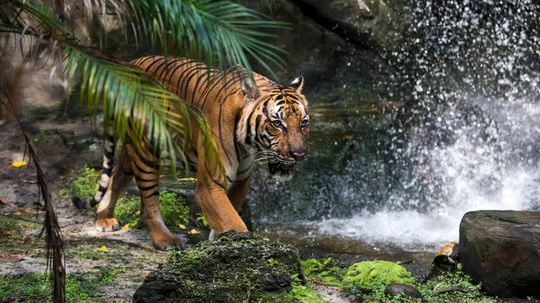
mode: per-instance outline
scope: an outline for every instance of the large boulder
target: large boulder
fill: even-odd
[[[463,266],[463,271],[468,274],[477,282],[481,282],[486,291],[490,294],[502,297],[521,296],[540,296],[540,212],[520,211],[473,211],[465,214],[460,225],[460,237],[459,258]]]
[[[291,286],[293,275],[302,276],[299,261],[298,252],[294,247],[276,242],[256,234],[228,232],[220,236],[218,240],[212,242],[206,241],[201,243],[194,247],[183,250],[173,251],[167,263],[150,274],[134,295],[134,302],[175,302],[189,303],[202,302],[206,303],[219,302],[294,302],[290,299],[284,299]]]

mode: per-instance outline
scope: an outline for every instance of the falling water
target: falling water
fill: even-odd
[[[260,200],[252,211],[255,219],[259,224],[294,223],[310,227],[316,233],[372,243],[390,243],[409,250],[426,249],[457,238],[459,222],[465,211],[482,209],[540,209],[540,5],[530,0],[478,1],[412,1],[409,6],[410,24],[405,34],[409,42],[395,49],[386,50],[386,58],[395,71],[393,84],[396,89],[389,91],[389,98],[399,101],[342,109],[314,108],[311,156],[290,183],[263,185],[268,181],[258,183],[251,200]]]

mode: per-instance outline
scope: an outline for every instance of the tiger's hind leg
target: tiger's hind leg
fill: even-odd
[[[134,152],[130,145],[128,151],[133,164],[133,169],[141,200],[141,211],[144,223],[148,233],[156,249],[164,250],[172,246],[182,246],[182,241],[171,233],[163,221],[160,210],[159,195],[159,172],[155,161],[150,160],[148,161],[142,160],[140,156]],[[154,158],[150,155],[146,155],[152,159]]]
[[[100,201],[97,208],[95,226],[96,229],[101,232],[108,232],[117,230],[120,228],[118,220],[114,217],[114,211],[116,203],[125,188],[132,179],[133,174],[131,166],[131,162],[128,157],[124,155],[117,165],[114,167],[112,175],[110,178],[107,189]]]

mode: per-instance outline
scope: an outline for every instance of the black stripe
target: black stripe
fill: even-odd
[[[177,95],[182,95],[183,93],[181,90],[181,82],[185,79],[185,75],[194,67],[190,65],[185,69],[178,75],[178,79],[176,84],[174,87],[176,90]],[[190,61],[189,63],[192,64],[194,63]]]
[[[98,191],[99,192],[103,194],[107,191],[107,187],[104,187],[100,185]]]
[[[146,56],[141,58],[140,58],[135,61],[134,64],[135,65],[140,68],[145,62],[151,59],[153,59],[157,57],[155,56]]]
[[[198,70],[198,64],[194,64],[196,65],[190,67],[182,74],[183,78],[181,82],[179,87],[180,89],[182,98],[186,101],[187,93],[187,89],[190,81],[193,77],[193,76],[197,74]]]
[[[207,77],[209,70],[208,72],[208,68],[205,72],[203,72],[197,80],[196,82],[192,93],[191,100],[190,102],[193,104],[195,99],[195,94],[197,93],[199,85],[200,85],[202,79],[203,80],[207,80],[209,78]],[[204,81],[206,82],[208,81]]]
[[[193,78],[193,77],[198,76],[202,76],[201,71],[201,66],[203,65],[197,65],[194,67],[196,67],[193,71],[187,78],[185,83],[184,94],[184,99],[187,103],[188,88],[189,84]],[[193,90],[193,95],[196,93],[197,89],[195,86]],[[193,104],[194,99],[192,98],[192,99],[188,101],[192,104]],[[197,82],[198,84],[198,80],[199,80],[198,78]]]
[[[222,120],[222,117],[223,109],[221,104],[219,110],[219,114],[218,121],[219,121],[218,125],[219,139],[220,137],[219,141],[223,151],[230,165],[231,164],[232,166],[232,160],[231,162],[230,156],[224,144],[224,140],[223,139],[224,137],[222,133],[222,125],[224,124]]]
[[[143,71],[148,72],[153,65],[160,61],[164,59],[164,57],[158,57],[160,58],[156,59],[157,60],[153,62]]]
[[[110,177],[112,173],[113,167],[111,166],[107,168],[103,168],[102,172]]]
[[[134,162],[134,164],[137,168],[137,170],[145,174],[156,174],[156,171],[148,171],[143,168],[141,168],[138,164]]]
[[[160,77],[161,81],[165,82],[167,81],[167,77],[170,71],[171,71],[171,67],[177,63],[178,61],[182,60],[181,58],[177,58],[173,60],[169,60],[167,65],[165,69],[162,71],[158,77],[159,79]],[[165,72],[165,75],[162,74]]]
[[[150,198],[154,196],[159,196],[159,190],[157,191],[155,191],[148,195],[143,195],[143,193],[141,193],[141,197],[142,195],[144,199],[146,199]]]
[[[256,108],[254,108],[249,114],[247,119],[246,132],[246,140],[245,138],[246,144],[250,145],[252,141],[251,134],[251,130],[250,126],[251,122],[251,119],[253,115],[256,110]]]
[[[179,69],[185,66],[186,65],[190,64],[193,61],[189,60],[186,60],[180,64],[176,63],[174,69],[172,69],[168,79],[167,80],[168,83],[171,84],[172,79],[175,75],[178,69]],[[175,89],[176,91],[176,87],[171,87],[171,89]]]
[[[225,82],[224,85],[221,86],[215,95],[216,97],[221,95],[222,91],[230,86],[233,82],[237,82],[238,81],[237,77],[232,77],[232,78]],[[208,95],[206,95],[200,107],[201,111],[203,109],[207,100]]]
[[[148,191],[157,187],[158,185],[156,181],[154,184],[147,186],[143,186],[139,184],[138,185],[139,190],[146,191]]]
[[[154,179],[145,179],[140,176],[141,175],[136,175],[135,177],[136,181],[141,182],[154,182],[157,181],[153,178]],[[152,173],[147,173],[150,174],[154,174]]]
[[[263,103],[263,107],[262,110],[266,117],[268,118],[268,104],[269,100],[267,100]]]
[[[251,169],[252,165],[251,163],[247,168],[241,171],[237,172],[237,175],[240,175],[246,172]]]
[[[155,80],[161,81],[158,76],[159,71],[163,66],[163,70],[166,70],[166,68],[170,61],[166,59],[161,63],[160,62],[159,66],[151,71],[149,71]]]

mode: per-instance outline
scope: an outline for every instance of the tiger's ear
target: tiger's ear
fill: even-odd
[[[244,99],[246,104],[247,104],[256,100],[260,97],[260,93],[259,91],[250,77],[246,77],[242,79],[241,78],[240,85],[242,90],[244,94]]]
[[[297,93],[301,93],[303,88],[304,82],[304,77],[302,76],[300,76],[296,78],[291,82],[290,86],[295,89]]]

